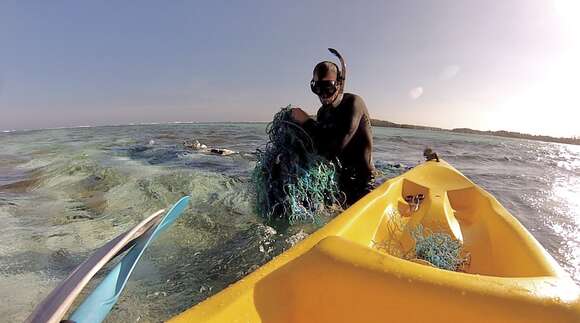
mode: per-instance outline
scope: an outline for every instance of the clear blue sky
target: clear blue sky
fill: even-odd
[[[348,68],[347,91],[359,94],[365,99],[372,117],[398,122],[447,127],[468,127],[480,129],[504,129],[561,136],[580,135],[577,90],[580,72],[579,56],[580,7],[577,0],[425,1],[393,1],[92,1],[2,1],[0,5],[0,129],[16,129],[143,122],[196,121],[268,121],[280,107],[293,103],[314,114],[319,105],[309,89],[312,68],[318,61],[332,59],[327,47],[337,48],[346,57]]]

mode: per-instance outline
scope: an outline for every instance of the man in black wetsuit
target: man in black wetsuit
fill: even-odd
[[[334,54],[338,56],[342,64],[342,71],[339,70],[337,65],[327,61],[317,64],[313,72],[313,78],[311,82],[311,89],[319,98],[322,105],[318,111],[316,120],[312,119],[301,108],[293,108],[292,117],[314,138],[319,153],[330,160],[338,160],[342,167],[339,171],[339,187],[347,196],[347,204],[351,205],[370,191],[372,187],[374,168],[372,160],[372,134],[369,114],[363,99],[357,95],[343,92],[346,71],[344,61],[336,51],[329,49]]]

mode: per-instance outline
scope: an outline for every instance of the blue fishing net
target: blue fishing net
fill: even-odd
[[[269,139],[264,150],[257,150],[257,163],[253,173],[253,179],[256,190],[256,208],[258,213],[269,221],[276,218],[286,219],[291,223],[302,221],[309,222],[317,222],[321,215],[337,214],[340,203],[345,197],[338,189],[336,168],[334,164],[316,153],[315,145],[312,139],[304,129],[293,121],[291,117],[291,106],[287,106],[277,113],[267,127],[266,131]]]

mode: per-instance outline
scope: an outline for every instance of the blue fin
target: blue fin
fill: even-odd
[[[69,319],[77,323],[86,322],[102,322],[106,317],[116,303],[137,263],[145,250],[153,239],[162,231],[172,224],[181,214],[187,208],[190,198],[188,195],[180,199],[167,213],[158,225],[152,228],[136,241],[133,247],[126,255],[107,275],[74,312]]]

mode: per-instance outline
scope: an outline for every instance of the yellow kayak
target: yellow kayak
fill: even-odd
[[[546,251],[520,223],[491,195],[476,185],[444,161],[428,161],[383,184],[312,235],[246,277],[210,298],[173,318],[169,322],[373,322],[580,322],[580,290]],[[456,270],[439,269],[423,259],[410,259],[409,253],[418,243],[413,234],[418,226],[431,233],[441,233],[461,244],[464,261]]]

